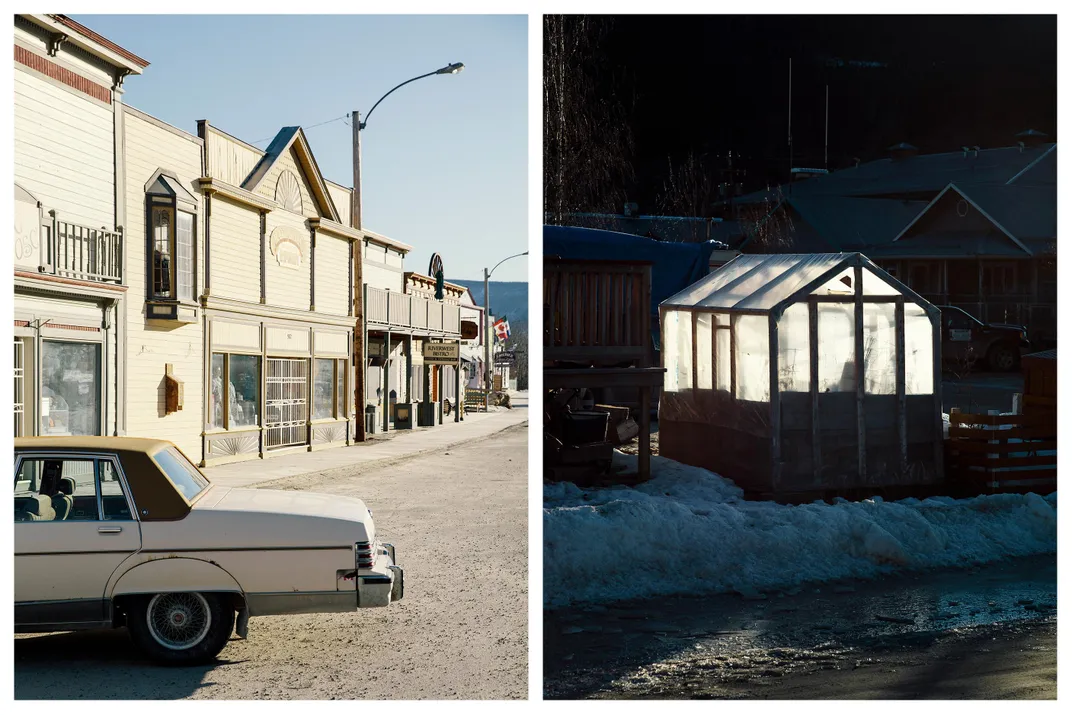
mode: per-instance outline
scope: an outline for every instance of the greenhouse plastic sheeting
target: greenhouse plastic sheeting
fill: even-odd
[[[773,255],[743,255],[737,257],[706,278],[664,300],[665,306],[672,306],[734,310],[770,310],[828,272],[845,263],[851,254],[777,254]],[[873,295],[895,295],[899,291],[865,268],[864,291]],[[842,273],[838,272],[827,284],[837,291],[839,286],[848,294],[853,289],[840,283]],[[847,267],[844,272],[851,277],[853,268]]]

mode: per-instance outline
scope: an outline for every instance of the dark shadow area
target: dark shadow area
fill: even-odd
[[[182,667],[164,667],[149,661],[135,648],[125,629],[70,632],[16,637],[14,644],[14,695],[16,699],[64,700],[68,699],[105,700],[179,699],[189,697],[202,688],[213,685],[211,674],[216,668],[239,662],[220,659],[209,665]]]

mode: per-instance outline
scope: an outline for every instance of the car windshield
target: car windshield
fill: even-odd
[[[192,502],[194,498],[208,487],[209,482],[176,448],[171,447],[156,453],[153,457],[165,474],[175,487],[185,498],[188,502]]]

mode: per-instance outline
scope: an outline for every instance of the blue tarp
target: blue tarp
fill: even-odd
[[[596,229],[544,225],[544,257],[558,256],[564,259],[596,260],[644,261],[652,263],[651,309],[653,316],[658,316],[658,304],[707,275],[710,256],[717,244],[712,241],[697,243],[668,243],[630,234]]]

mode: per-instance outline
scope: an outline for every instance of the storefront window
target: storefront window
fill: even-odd
[[[346,408],[347,404],[347,394],[345,386],[347,360],[336,360],[336,418],[345,419],[348,417]]]
[[[101,423],[100,366],[101,345],[92,343],[44,341],[42,345],[41,398],[41,419],[40,434],[45,435],[99,435]]]
[[[211,362],[210,426],[216,429],[258,426],[259,383],[259,357],[247,355],[226,355],[214,352]]]
[[[209,415],[209,423],[212,428],[220,429],[225,426],[224,418],[224,399],[223,394],[225,363],[224,355],[219,353],[213,353],[211,359],[211,381]]]
[[[316,359],[313,381],[313,419],[328,419],[333,417],[334,405],[334,368],[335,360],[325,359]]]
[[[229,360],[229,376],[231,392],[230,401],[230,427],[249,427],[258,425],[258,411],[260,379],[259,368],[260,360],[258,356],[240,355],[230,355]]]

